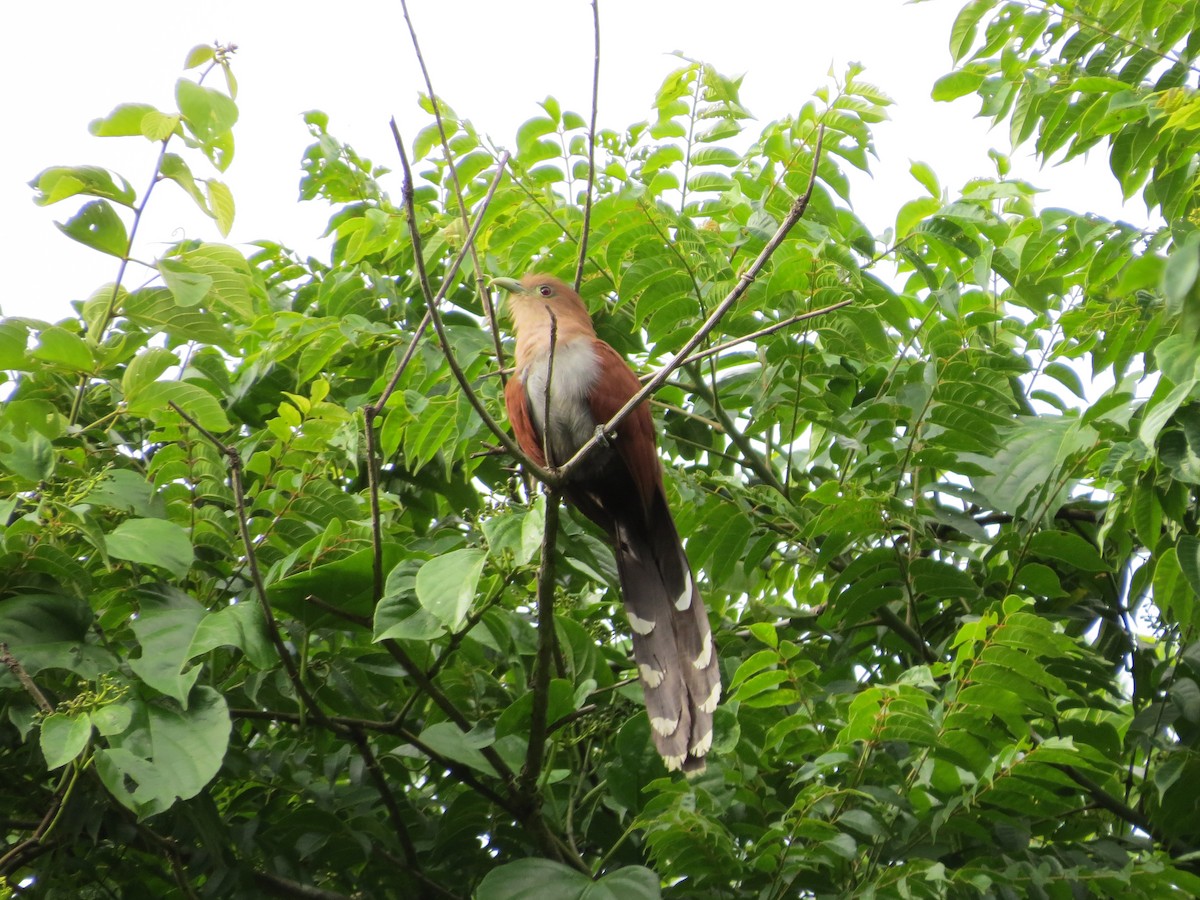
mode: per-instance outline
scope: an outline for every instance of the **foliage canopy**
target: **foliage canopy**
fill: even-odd
[[[0,423],[0,651],[0,875],[23,896],[424,896],[443,897],[1200,896],[1200,640],[1200,233],[1196,228],[1198,7],[1138,0],[1037,3],[972,0],[949,38],[956,69],[933,86],[938,99],[978,95],[983,111],[1048,161],[1106,149],[1112,174],[1164,219],[1150,232],[1085,213],[1036,208],[1034,188],[999,171],[950,192],[926,165],[913,163],[914,191],[886,235],[873,235],[853,213],[846,171],[867,168],[889,99],[852,68],[791,115],[750,132],[737,81],[688,60],[660,86],[647,122],[598,130],[589,210],[589,124],[548,96],[506,160],[444,101],[423,98],[432,122],[413,140],[415,242],[404,206],[380,187],[385,171],[336,139],[324,114],[309,113],[301,197],[331,205],[329,260],[305,259],[269,240],[250,255],[215,241],[183,241],[154,260],[155,280],[131,288],[137,222],[151,197],[114,172],[86,166],[48,168],[32,181],[37,203],[84,202],[59,228],[71,239],[114,258],[115,277],[61,322],[0,320],[0,367],[9,374]],[[648,739],[608,548],[580,516],[555,512],[495,442],[474,405],[500,418],[502,383],[485,277],[537,268],[570,277],[586,231],[582,288],[603,337],[647,371],[667,361],[731,291],[813,180],[808,207],[741,298],[653,398],[673,506],[713,619],[726,687],[708,772],[693,780],[667,776]],[[189,57],[172,112],[129,103],[91,124],[93,134],[161,144],[154,184],[183,189],[227,234],[235,203],[218,176],[233,160],[237,89],[225,49],[200,46]],[[553,581],[541,564],[544,524],[558,522]],[[439,340],[424,325],[431,293],[441,295]],[[538,612],[539,578],[554,600]]]

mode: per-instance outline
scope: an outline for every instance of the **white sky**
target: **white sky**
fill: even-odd
[[[232,244],[265,237],[326,258],[320,239],[330,212],[322,203],[297,204],[300,156],[310,141],[300,115],[311,108],[329,113],[331,132],[375,163],[398,169],[387,119],[394,115],[408,143],[427,121],[415,103],[423,85],[398,1],[346,3],[213,0],[183,7],[150,0],[15,2],[0,3],[0,32],[8,37],[0,62],[0,88],[7,125],[0,176],[0,239],[9,253],[11,274],[0,301],[3,313],[54,320],[70,313],[67,305],[115,277],[117,261],[66,239],[51,223],[71,217],[83,201],[74,197],[48,208],[35,207],[27,181],[50,165],[99,164],[121,173],[142,193],[151,172],[157,146],[136,138],[92,138],[86,125],[123,102],[149,102],[173,112],[173,88],[188,49],[214,39],[239,45],[232,64],[240,84],[235,160],[223,175],[238,204]],[[791,0],[601,0],[601,126],[622,128],[649,115],[653,95],[665,74],[680,65],[671,50],[706,61],[726,75],[746,74],[741,98],[757,120],[748,130],[800,108],[831,69],[839,76],[851,60],[866,66],[863,78],[892,95],[891,121],[876,126],[874,180],[856,180],[852,197],[857,212],[877,234],[889,226],[899,205],[923,192],[907,172],[910,159],[928,162],[953,194],[969,177],[995,173],[987,149],[1009,150],[1007,133],[973,118],[977,99],[935,104],[929,98],[932,83],[952,67],[947,47],[951,22],[965,0],[934,0],[909,6],[896,0]],[[588,0],[408,0],[436,92],[500,145],[513,146],[519,123],[541,112],[535,104],[549,94],[587,118],[590,107],[593,34]],[[1014,173],[1050,190],[1042,204],[1144,220],[1140,201],[1122,213],[1118,189],[1101,152],[1089,164],[1042,170],[1026,159],[1015,159]],[[171,183],[157,187],[134,252],[146,260],[182,236],[220,240],[214,225]],[[214,175],[202,161],[188,158],[197,177]],[[145,281],[145,270],[130,269],[128,287]],[[399,175],[384,182],[398,200]]]

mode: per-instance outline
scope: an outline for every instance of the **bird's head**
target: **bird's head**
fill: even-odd
[[[492,278],[492,285],[508,292],[509,298],[508,307],[518,333],[528,327],[548,327],[551,313],[561,329],[592,332],[591,318],[581,297],[569,286],[555,277],[539,273],[529,273],[519,280],[510,278]]]

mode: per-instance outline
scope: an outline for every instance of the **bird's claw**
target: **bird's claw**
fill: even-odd
[[[604,425],[598,425],[595,430],[595,438],[597,445],[608,449],[612,447],[613,439],[607,433]]]

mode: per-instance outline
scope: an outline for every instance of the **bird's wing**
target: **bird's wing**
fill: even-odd
[[[505,389],[505,399],[508,417],[517,441],[526,454],[538,464],[546,466],[541,439],[533,422],[523,381],[517,373],[508,380]]]
[[[656,494],[661,491],[661,469],[655,446],[655,438],[650,410],[646,403],[642,403],[625,418],[617,428],[615,448],[633,478],[645,509],[649,509]],[[638,378],[622,357],[609,344],[597,339],[594,344],[599,373],[589,399],[591,413],[597,425],[605,424],[641,387]]]

